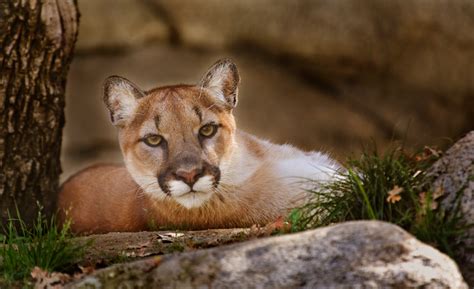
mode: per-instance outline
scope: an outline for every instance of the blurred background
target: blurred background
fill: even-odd
[[[109,75],[117,74],[126,77],[144,89],[176,83],[196,83],[209,66],[222,57],[230,57],[237,63],[242,79],[236,117],[240,128],[277,143],[291,143],[307,150],[325,150],[340,159],[361,150],[362,145],[375,141],[381,150],[395,139],[404,140],[407,147],[414,149],[428,144],[444,148],[474,127],[474,1],[470,0],[298,0],[78,0],[82,16],[78,41],[67,84],[66,121],[63,148],[63,179],[86,165],[96,162],[122,162],[115,131],[102,102],[101,82]]]

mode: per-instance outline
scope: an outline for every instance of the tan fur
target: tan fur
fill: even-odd
[[[286,186],[276,181],[265,164],[265,158],[271,158],[272,152],[260,153],[266,149],[262,148],[250,152],[249,156],[262,164],[248,181],[239,188],[231,187],[223,187],[212,197],[210,201],[200,208],[187,209],[170,199],[156,200],[144,193],[129,175],[125,167],[108,165],[96,166],[85,169],[74,176],[63,185],[59,200],[59,208],[68,209],[68,215],[73,221],[73,231],[80,233],[101,233],[115,231],[139,231],[151,229],[155,227],[168,227],[188,229],[226,228],[239,227],[248,227],[254,224],[263,225],[275,220],[280,216],[285,215],[301,200],[285,192]],[[256,145],[246,134],[238,132],[238,141],[244,143],[251,143],[255,149]]]
[[[304,188],[294,181],[289,181],[288,177],[308,177],[310,172],[317,174],[322,181],[331,177],[312,169],[311,165],[332,173],[338,166],[332,160],[316,152],[305,153],[289,146],[278,146],[237,130],[232,112],[237,100],[237,86],[239,79],[235,66],[222,62],[215,65],[204,79],[203,84],[196,86],[182,85],[163,87],[143,92],[127,81],[116,78],[110,81],[111,89],[106,86],[106,103],[110,110],[113,122],[119,129],[119,140],[126,166],[101,165],[88,168],[69,179],[62,187],[58,201],[62,219],[71,218],[73,231],[80,233],[95,233],[115,231],[137,231],[165,227],[196,229],[237,227],[246,227],[256,224],[263,225],[287,214],[290,209],[301,204],[305,197]],[[217,182],[217,186],[204,193],[211,197],[199,206],[183,206],[171,189],[167,194],[156,179],[162,177],[163,184],[171,184],[177,181],[176,170],[194,168],[203,164],[211,168],[203,171],[203,175]],[[151,149],[141,141],[145,133],[150,131],[160,135],[167,141],[159,147]],[[200,128],[209,120],[219,124],[217,132],[211,139],[198,138]],[[189,192],[183,196],[202,196],[201,192]],[[219,168],[221,176],[213,168]]]
[[[144,197],[143,192],[132,179],[127,171],[123,166],[115,165],[97,165],[86,169],[78,173],[63,184],[59,197],[60,217],[63,222],[68,217],[72,218],[73,222],[72,228],[76,232],[85,232],[135,231],[139,228],[144,228],[145,224],[144,211],[138,208],[143,207]]]

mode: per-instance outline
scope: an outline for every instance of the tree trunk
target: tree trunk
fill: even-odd
[[[8,210],[13,213],[16,204],[23,218],[27,221],[32,220],[38,210],[37,201],[49,213],[53,207],[58,188],[59,176],[61,172],[60,157],[62,130],[64,122],[65,88],[67,74],[77,36],[79,14],[76,0],[0,0],[0,212],[3,223],[6,219]]]

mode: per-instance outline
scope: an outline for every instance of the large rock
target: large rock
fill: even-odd
[[[364,76],[377,75],[398,80],[407,85],[429,90],[436,94],[468,94],[474,90],[474,35],[471,30],[474,25],[474,2],[468,0],[434,1],[402,0],[389,1],[367,0],[326,1],[322,0],[279,1],[269,0],[233,0],[229,1],[211,0],[84,0],[79,2],[82,13],[78,50],[97,48],[137,47],[154,40],[167,41],[209,49],[233,47],[258,48],[268,54],[284,56],[294,61],[298,61],[313,75],[328,79],[344,77],[352,79]]]
[[[116,51],[141,46],[152,41],[167,41],[170,36],[170,31],[166,22],[157,11],[142,1],[130,0],[80,0],[78,2],[81,13],[80,33],[76,47],[76,51],[80,53],[89,52],[94,52],[102,50]]]
[[[465,225],[471,224],[472,227],[466,231],[466,236],[459,240],[457,246],[458,253],[460,257],[461,268],[468,282],[474,287],[474,131],[471,131],[448,150],[443,157],[432,166],[429,173],[435,178],[434,185],[435,188],[441,187],[444,191],[445,197],[441,204],[443,208],[449,212],[453,213],[453,210],[460,210]]]
[[[68,288],[116,288],[119,284],[124,288],[303,288],[467,288],[455,263],[445,255],[431,247],[420,242],[397,226],[386,223],[370,221],[349,222],[297,234],[269,238],[223,247],[160,257],[155,257],[131,263],[116,265],[99,271],[72,285]]]
[[[471,93],[474,89],[474,34],[472,30],[474,23],[474,2],[469,0],[455,0],[451,1],[435,0],[431,1],[407,0],[384,1],[374,0],[338,0],[334,1],[316,0],[287,1],[283,0],[233,0],[229,1],[211,0],[206,1],[194,0],[150,0],[155,2],[166,14],[178,31],[182,43],[195,46],[219,48],[231,46],[256,46],[270,53],[283,55],[304,61],[305,65],[319,75],[352,77],[361,75],[380,74],[418,87],[431,88],[433,92],[447,91],[456,92],[460,90]]]

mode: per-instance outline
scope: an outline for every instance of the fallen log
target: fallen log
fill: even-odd
[[[264,229],[250,228],[245,229],[220,229],[196,231],[161,231],[151,232],[123,233],[112,233],[75,238],[73,242],[78,242],[84,244],[90,244],[85,247],[85,254],[79,264],[82,266],[106,266],[117,263],[120,263],[149,256],[185,252],[198,249],[210,248],[248,240],[267,235],[268,230]]]

